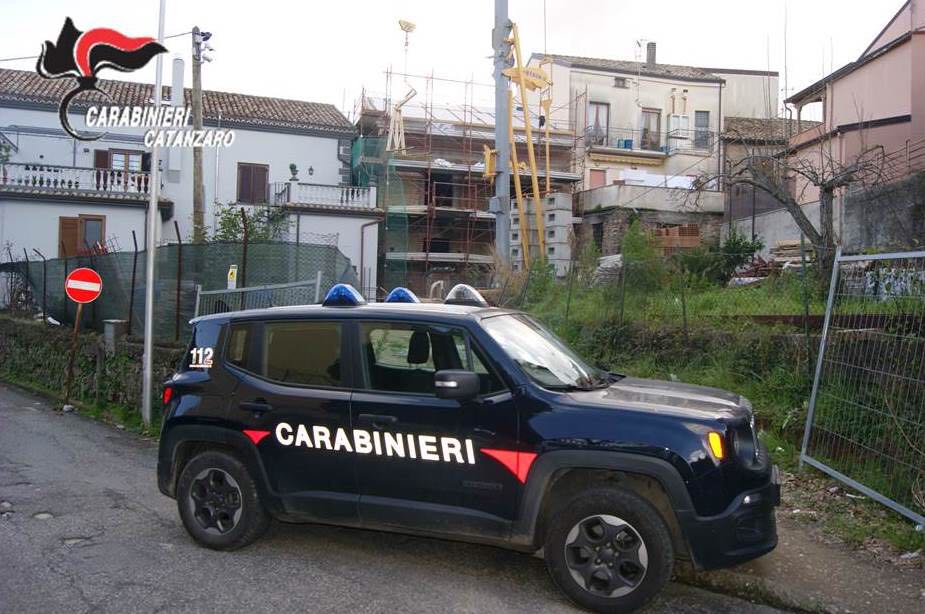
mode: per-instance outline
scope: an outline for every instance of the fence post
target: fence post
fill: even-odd
[[[60,243],[61,252],[63,256],[63,276],[66,280],[68,273],[68,255],[62,240]],[[65,320],[69,316],[68,303],[70,301],[64,300],[64,312]]]
[[[243,239],[242,262],[240,281],[240,288],[242,289],[246,287],[247,258],[249,233],[247,215],[244,206],[240,208],[243,230]],[[244,310],[245,304],[245,293],[241,292],[241,298],[240,309]]]
[[[134,295],[136,284],[137,261],[138,253],[137,237],[135,232],[133,229],[132,234],[134,250],[131,283],[129,297],[129,301],[127,323],[127,335],[131,337],[132,331],[133,314],[134,302]]]
[[[827,335],[830,324],[839,270],[839,260],[841,256],[841,248],[839,245],[836,250],[830,281],[830,285],[822,334],[819,346],[813,385],[808,408],[799,462],[799,467],[803,467],[807,449],[818,390],[819,381],[823,365],[824,353],[827,341]]]
[[[10,263],[11,263],[9,275],[9,282],[8,305],[10,314],[13,315],[14,313],[13,303],[14,285],[13,279],[14,279],[13,265],[14,261],[12,254],[11,249],[9,245],[7,245],[7,251]]]
[[[25,259],[25,277],[24,275],[25,282],[24,289],[26,285],[31,285],[30,266],[27,249],[24,246],[23,250]]]
[[[627,270],[629,265],[629,261],[624,250],[622,258],[620,285],[620,327],[624,326],[625,322],[625,287]]]
[[[176,295],[175,306],[175,342],[179,342],[180,328],[180,303],[182,272],[182,241],[179,229],[178,222],[174,219],[174,224],[175,232],[178,244],[177,265]]]
[[[689,337],[688,319],[687,314],[685,289],[686,283],[686,278],[682,272],[681,277],[680,295],[682,311],[682,319],[685,337]]]
[[[199,313],[202,287],[201,284],[196,284],[195,288],[196,290],[196,294],[194,310],[194,317],[198,317]]]
[[[43,322],[46,326],[48,324],[47,319],[47,258],[38,250],[33,247],[33,250],[42,260],[43,283],[42,296],[42,312]]]
[[[809,295],[806,280],[806,276],[807,262],[805,246],[805,236],[801,231],[800,244],[801,270],[801,286],[804,312],[803,317],[803,324],[807,355],[807,365],[808,375],[811,381],[813,377],[812,354],[812,346],[808,323],[809,313]]]
[[[314,302],[317,304],[321,302],[321,290],[322,272],[320,269],[316,272],[315,289],[315,293]]]

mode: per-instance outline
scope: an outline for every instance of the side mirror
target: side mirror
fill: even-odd
[[[470,400],[478,396],[480,389],[480,381],[478,375],[473,372],[464,370],[442,370],[435,373],[434,380],[435,391],[437,398],[463,400]]]

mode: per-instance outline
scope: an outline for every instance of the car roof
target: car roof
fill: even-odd
[[[207,321],[292,319],[298,318],[351,319],[383,318],[391,320],[410,319],[424,317],[431,320],[450,322],[471,319],[479,319],[507,313],[517,313],[513,310],[494,307],[484,307],[438,303],[369,303],[364,305],[344,307],[325,306],[318,304],[276,307],[228,312],[201,316],[190,320],[191,324]]]

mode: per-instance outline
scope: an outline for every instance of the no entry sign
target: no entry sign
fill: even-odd
[[[70,299],[81,304],[89,303],[98,298],[101,293],[102,287],[102,280],[99,274],[94,270],[87,268],[77,268],[68,275],[65,281],[65,292]]]

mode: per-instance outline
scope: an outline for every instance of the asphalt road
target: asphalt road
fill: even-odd
[[[76,415],[55,412],[40,398],[0,384],[0,612],[141,612],[180,611],[203,612],[251,611],[424,612],[500,612],[575,611],[553,586],[540,559],[490,547],[323,526],[274,524],[266,536],[250,547],[234,553],[218,553],[194,545],[179,522],[174,502],[158,493],[155,477],[156,443]],[[673,583],[648,611],[699,613],[756,613],[776,610]]]

